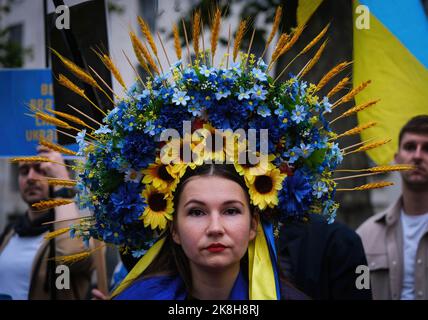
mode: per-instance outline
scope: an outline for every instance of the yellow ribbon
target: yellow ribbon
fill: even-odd
[[[160,251],[165,241],[165,236],[163,238],[157,241],[146,253],[138,262],[116,289],[113,292],[111,296],[114,297],[121,293],[124,289],[142,274],[153,261]]]
[[[272,263],[266,238],[260,220],[257,229],[257,236],[250,242],[248,250],[249,266],[249,300],[277,300],[275,275],[274,274]]]

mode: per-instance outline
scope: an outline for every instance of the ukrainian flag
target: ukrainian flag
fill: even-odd
[[[400,128],[412,117],[419,114],[428,114],[428,18],[420,0],[360,0],[354,2],[354,65],[353,80],[355,86],[366,80],[371,79],[372,83],[356,97],[356,105],[377,98],[382,99],[378,104],[359,113],[358,118],[359,122],[377,121],[378,125],[363,132],[361,139],[365,140],[374,137],[392,137],[392,142],[382,147],[368,151],[369,156],[378,164],[385,164],[390,163],[398,146],[398,136]],[[369,21],[364,21],[364,14],[367,14],[367,8]],[[368,26],[368,29],[360,28]]]

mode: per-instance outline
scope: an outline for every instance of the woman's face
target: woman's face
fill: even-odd
[[[238,183],[225,178],[216,176],[196,176],[189,179],[184,186],[178,202],[176,222],[171,233],[176,244],[180,244],[190,263],[193,267],[208,268],[217,271],[238,264],[246,252],[250,240],[254,239],[256,234],[257,222],[255,218],[251,217],[249,205],[245,192]]]

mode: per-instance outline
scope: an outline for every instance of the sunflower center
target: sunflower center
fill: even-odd
[[[158,174],[159,178],[163,180],[164,181],[170,182],[174,180],[174,178],[169,174],[165,165],[161,165],[158,169]]]
[[[260,176],[256,176],[255,181],[255,187],[256,189],[259,193],[264,194],[268,193],[272,190],[273,184],[271,177],[264,175]]]
[[[148,204],[151,209],[156,212],[164,211],[165,210],[167,206],[167,202],[164,198],[164,195],[160,193],[155,193],[151,195],[150,195],[148,200]]]

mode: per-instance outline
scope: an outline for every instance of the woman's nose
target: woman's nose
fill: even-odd
[[[207,230],[208,235],[212,235],[210,236],[216,235],[220,235],[224,233],[224,227],[222,219],[221,214],[220,214],[216,212],[210,214],[209,223]]]

